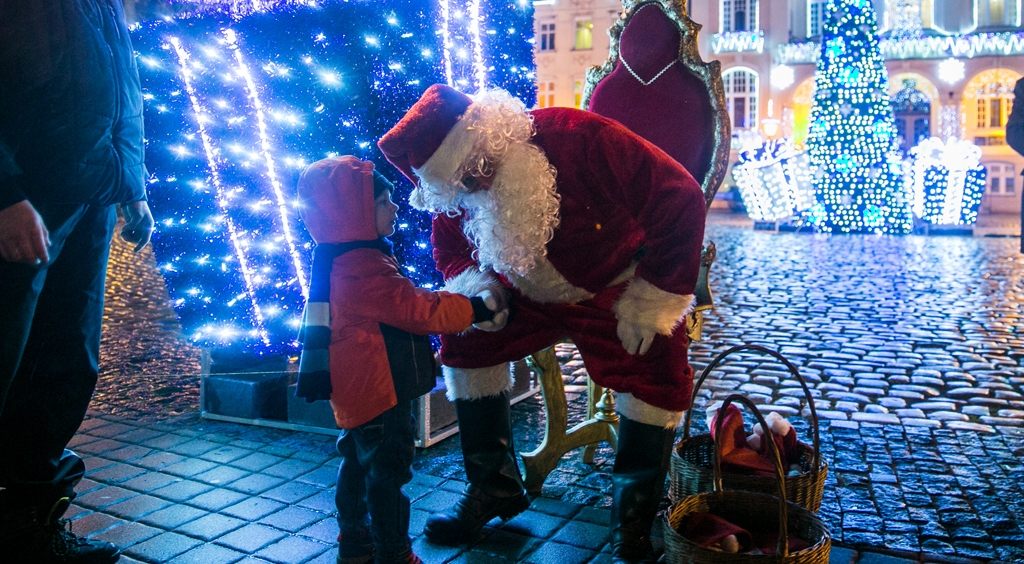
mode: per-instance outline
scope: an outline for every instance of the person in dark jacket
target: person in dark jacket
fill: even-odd
[[[411,401],[434,388],[436,369],[429,341],[424,335],[494,328],[508,315],[488,291],[473,297],[419,288],[402,275],[387,238],[394,233],[398,207],[391,199],[392,184],[374,170],[374,165],[349,155],[320,160],[306,168],[298,182],[301,216],[315,243],[310,290],[305,312],[297,395],[308,400],[330,399],[337,425],[343,430],[337,444],[341,456],[336,497],[340,533],[338,564],[419,564],[408,536],[410,501],[400,488],[412,479],[411,467],[415,448]]]
[[[0,373],[0,549],[4,563],[106,563],[118,560],[120,551],[110,543],[87,540],[74,535],[60,518],[74,497],[74,488],[86,471],[82,459],[65,448],[83,420],[97,380],[106,267],[116,216],[114,205],[119,204],[126,222],[120,236],[140,251],[149,241],[153,226],[144,188],[142,94],[121,0],[0,0]]]
[[[1015,102],[1007,121],[1005,131],[1006,142],[1019,154],[1024,155],[1024,102]],[[1017,80],[1014,89],[1014,99],[1024,101],[1024,78]],[[1024,233],[1022,233],[1021,242],[1021,252],[1024,253]],[[1021,220],[1023,226],[1024,224],[1024,206],[1022,206],[1021,215]]]

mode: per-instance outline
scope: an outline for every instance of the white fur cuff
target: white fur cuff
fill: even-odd
[[[443,373],[447,390],[446,395],[449,400],[453,402],[457,399],[470,400],[493,396],[511,389],[513,384],[511,363],[504,363],[495,366],[475,369],[457,368],[442,366]]]
[[[613,310],[618,320],[657,334],[670,335],[692,308],[695,296],[673,294],[660,289],[640,278],[634,278],[618,300],[613,306]]]
[[[620,415],[634,421],[649,425],[662,427],[667,429],[676,428],[680,423],[682,416],[682,412],[667,411],[644,402],[627,393],[615,393],[615,408]]]
[[[475,296],[484,290],[491,290],[496,296],[503,295],[506,290],[492,270],[481,271],[476,268],[470,267],[448,280],[443,289],[445,291],[461,294],[471,297]]]

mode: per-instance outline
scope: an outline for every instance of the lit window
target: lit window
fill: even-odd
[[[756,73],[746,69],[736,69],[723,72],[722,77],[726,96],[727,108],[731,117],[733,129],[753,129],[757,127],[757,113],[758,77]]]
[[[575,44],[574,49],[579,50],[588,50],[592,49],[593,33],[593,22],[589,19],[584,20],[577,20],[575,23]]]
[[[808,0],[808,10],[807,33],[808,37],[815,37],[820,36],[823,30],[825,7],[825,0]]]
[[[575,80],[573,88],[574,92],[574,108],[581,109],[583,89],[583,80]]]
[[[985,163],[986,173],[988,180],[988,193],[993,195],[1012,196],[1016,194],[1015,180],[1017,175],[1015,165],[1011,163],[997,162]]]
[[[548,81],[549,82],[539,82],[538,89],[537,106],[540,108],[546,108],[553,107],[555,97],[554,92],[556,83]]]
[[[976,104],[977,118],[975,122],[978,128],[988,128],[997,129],[1005,127],[1006,122],[1012,107],[1012,91],[1001,84],[993,82],[984,86],[978,93]]]
[[[978,20],[978,25],[982,27],[1018,27],[1021,25],[1020,18],[1020,10],[1021,12],[1020,0],[977,0],[976,12]]]
[[[555,51],[555,23],[542,23],[540,27],[539,50],[542,51]]]
[[[759,29],[758,22],[758,0],[721,0],[721,14],[722,32],[729,32],[754,31]]]

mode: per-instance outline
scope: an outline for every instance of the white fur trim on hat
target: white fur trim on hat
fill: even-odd
[[[636,398],[630,393],[615,393],[615,408],[620,415],[634,421],[649,425],[662,427],[668,429],[676,428],[680,423],[682,416],[682,412],[669,411],[656,407]]]
[[[671,335],[673,331],[682,321],[685,315],[693,308],[694,296],[673,294],[660,289],[640,278],[634,278],[613,306],[613,310],[618,320],[648,329],[660,335]]]
[[[417,176],[428,184],[440,183],[445,184],[460,180],[458,176],[467,161],[474,152],[477,142],[483,134],[479,131],[473,130],[467,125],[477,118],[472,106],[462,115],[446,136],[439,147],[419,169],[414,169]]]
[[[470,267],[446,281],[443,290],[448,292],[461,294],[472,297],[477,295],[484,290],[490,290],[496,294],[505,292],[505,288],[501,283],[496,275],[491,270],[481,271],[474,267]]]
[[[472,369],[442,366],[443,373],[447,390],[446,395],[449,400],[453,402],[457,399],[470,400],[493,396],[512,389],[513,384],[512,363],[504,363],[491,367]]]

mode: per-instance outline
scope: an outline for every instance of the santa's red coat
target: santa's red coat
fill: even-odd
[[[577,342],[591,376],[596,382],[667,410],[678,411],[688,407],[692,372],[685,359],[685,331],[677,329],[671,338],[659,336],[648,355],[628,355],[615,335],[615,318],[610,308],[623,288],[609,289],[609,284],[638,260],[635,275],[667,293],[683,296],[693,294],[699,270],[705,218],[705,202],[699,185],[687,171],[667,154],[616,122],[589,112],[565,108],[551,108],[532,111],[536,132],[533,143],[542,149],[556,170],[557,191],[560,198],[560,223],[547,247],[547,259],[566,281],[597,296],[573,307],[552,308],[518,294],[507,328],[495,333],[476,331],[442,337],[442,363],[457,368],[481,368],[520,358],[569,335]],[[461,218],[439,214],[434,218],[432,240],[437,268],[447,281],[470,268],[480,268],[461,227]],[[579,341],[587,336],[598,339],[585,348],[601,351],[601,358],[590,358]],[[535,332],[520,325],[524,324],[537,325]],[[575,317],[560,324],[560,317]]]

